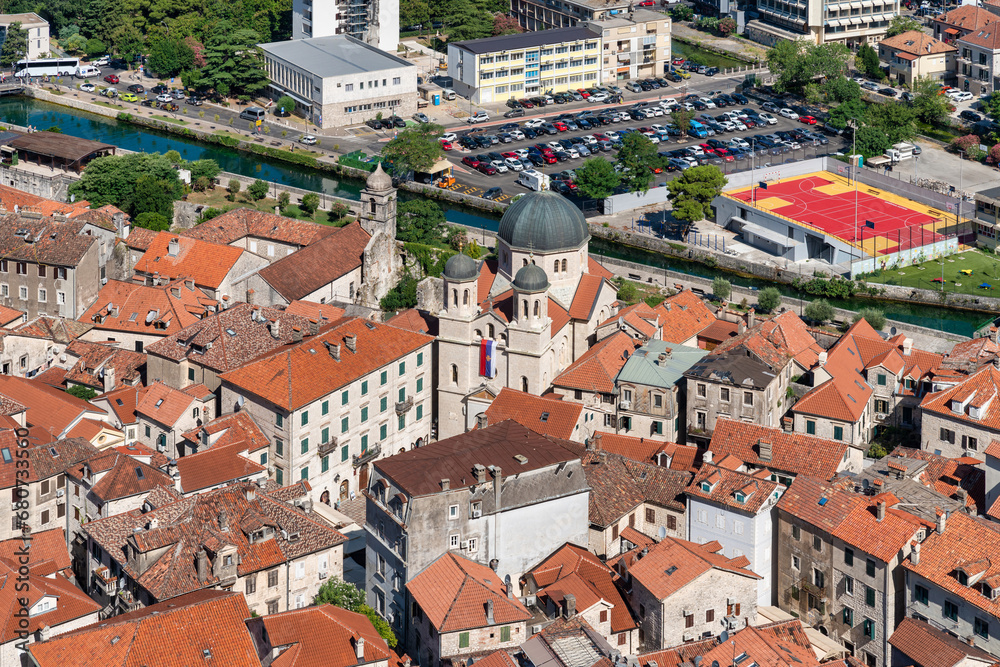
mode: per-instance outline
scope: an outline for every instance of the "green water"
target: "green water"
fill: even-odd
[[[711,52],[689,43],[674,38],[671,43],[672,56],[677,57],[682,57],[697,63],[722,69],[739,67],[748,64],[741,61]]]

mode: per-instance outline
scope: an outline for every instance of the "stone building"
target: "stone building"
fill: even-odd
[[[160,382],[156,382],[138,390],[135,410],[139,439],[172,459],[182,457],[193,450],[183,437],[184,433],[192,430],[213,419],[216,413],[216,397],[203,385],[190,385],[181,390],[174,389]]]
[[[605,270],[588,257],[589,229],[580,210],[555,192],[528,193],[505,211],[497,233],[498,262],[478,262],[461,253],[449,259],[444,272],[442,308],[439,313],[438,357],[438,427],[441,438],[456,435],[471,427],[468,398],[483,391],[496,395],[503,386],[542,395],[555,377],[580,357],[594,344],[597,325],[613,315],[617,292]],[[488,349],[494,350],[490,365],[480,365]]]
[[[951,459],[966,456],[983,460],[986,447],[994,440],[1000,438],[1000,401],[993,403],[1000,389],[1000,360],[995,360],[952,386],[925,396],[920,405],[921,417],[920,448]]]
[[[334,227],[286,217],[272,213],[241,207],[224,213],[182,232],[182,236],[189,237],[212,243],[237,247],[264,258],[271,263],[294,253],[336,232]]]

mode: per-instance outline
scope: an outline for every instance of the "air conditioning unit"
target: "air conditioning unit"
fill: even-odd
[[[65,494],[65,490],[63,489],[58,489],[56,492],[56,497],[59,498],[63,497]]]
[[[694,641],[697,637],[692,633],[684,633],[683,637],[683,641],[686,642]]]
[[[693,612],[688,609],[684,608],[683,610],[682,608],[682,616],[686,617],[689,616],[693,616]]]
[[[729,629],[737,629],[739,623],[738,619],[734,617],[727,618],[727,624]]]
[[[324,570],[319,572],[319,579],[326,579],[328,576],[328,572]]]
[[[156,447],[157,451],[160,452],[165,452],[166,448],[165,444],[161,443],[158,443]]]
[[[468,548],[469,543],[467,540],[461,542],[461,549],[463,550],[467,550]]]
[[[728,599],[727,597],[727,605],[733,605],[737,604],[737,600],[734,598],[729,597]]]
[[[619,402],[619,409],[626,410],[630,410],[631,408],[631,401],[625,400],[623,400]]]
[[[887,416],[887,414],[885,413],[876,413],[876,419],[880,420],[884,420]]]

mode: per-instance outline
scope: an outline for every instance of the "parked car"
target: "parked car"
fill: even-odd
[[[425,124],[430,122],[430,120],[423,112],[419,112],[413,115],[413,119],[417,121],[418,123]]]
[[[306,134],[308,135],[303,135],[299,138],[299,142],[305,145],[315,145],[318,143],[318,139],[314,135],[310,135]]]
[[[525,109],[518,107],[520,108],[515,108],[508,111],[502,115],[506,118],[524,117],[525,113]]]
[[[975,123],[982,120],[982,116],[974,111],[968,110],[963,110],[959,115],[960,119]]]
[[[127,102],[138,103],[138,97],[134,93],[126,92],[120,94],[119,97],[120,100]],[[171,110],[176,111],[177,109],[176,105],[172,105],[175,107]]]
[[[796,112],[789,108],[782,108],[779,112],[780,116],[793,120],[798,120],[800,116]]]
[[[946,94],[951,98],[954,103],[963,102],[968,101],[973,99],[972,93],[967,91],[960,91],[956,93],[950,92]]]
[[[470,124],[473,124],[482,122],[486,122],[490,120],[488,113],[484,111],[476,111],[468,118],[466,122]]]
[[[80,85],[80,90],[84,92],[94,92],[96,88],[94,84],[90,83],[85,83]]]
[[[768,112],[775,113],[779,113],[779,107],[775,103],[771,102],[765,102],[760,105],[763,110]]]
[[[803,115],[798,118],[799,122],[809,125],[814,125],[817,123],[817,119],[813,116],[809,115]]]
[[[104,81],[111,84],[117,84],[121,81],[118,76],[113,74],[109,74],[104,77]]]
[[[482,198],[489,200],[496,200],[503,195],[502,188],[498,187],[489,188],[484,194]]]
[[[138,84],[132,84],[127,87],[127,91],[138,94],[145,94],[145,89],[142,85]]]

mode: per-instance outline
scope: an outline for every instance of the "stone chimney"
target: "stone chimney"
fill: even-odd
[[[338,344],[327,343],[327,348],[329,352],[331,357],[336,361],[340,361],[341,346]]]
[[[50,626],[46,624],[42,624],[38,631],[39,641],[43,642],[49,640],[51,636],[51,630]]]
[[[270,333],[274,339],[280,339],[280,320],[276,319],[269,319],[269,327]]]
[[[222,510],[219,515],[218,518],[219,527],[222,532],[229,532],[229,524],[228,513],[224,510]]]
[[[309,319],[309,335],[314,336],[318,335],[319,331],[319,321],[315,319]]]
[[[345,344],[348,349],[354,354],[357,350],[357,337],[355,334],[351,334],[344,337]]]
[[[744,333],[746,329],[745,322],[741,319],[740,319],[737,324],[737,331],[738,335]]]
[[[497,512],[500,512],[502,507],[502,469],[498,466],[491,466],[490,471],[493,477],[494,494],[495,498],[494,501]]]
[[[818,367],[824,367],[827,362],[828,355],[827,351],[824,350],[818,353]]]
[[[917,541],[913,541],[911,544],[911,552],[910,557],[912,565],[919,565],[921,544]]]
[[[115,370],[113,366],[105,366],[104,370],[103,385],[105,393],[112,391],[114,388],[116,383]]]
[[[303,338],[303,333],[301,328],[297,326],[292,328],[292,338],[293,342],[301,342]]]
[[[476,482],[482,484],[486,482],[486,469],[484,465],[476,463],[473,467],[473,471],[476,477]]]
[[[876,507],[876,518],[878,522],[882,522],[885,518],[886,506],[885,500],[878,500]]]
[[[171,238],[168,244],[168,256],[172,257],[176,257],[179,253],[179,240],[176,238]]]
[[[246,302],[250,305],[254,305],[255,290],[251,288],[246,290]]]
[[[936,530],[937,534],[943,534],[946,528],[946,513],[942,510],[940,508],[936,508],[937,519],[936,524]]]
[[[477,426],[479,429],[483,429],[487,428],[488,424],[488,418],[485,413],[481,413],[476,416],[477,422]]]
[[[747,316],[747,327],[752,328],[756,325],[756,316],[755,309],[751,307],[748,311]]]
[[[206,551],[202,547],[196,554],[196,567],[198,579],[200,583],[206,583],[208,574],[208,556]]]
[[[171,293],[174,298],[180,298],[181,294],[180,290],[180,286],[175,285],[170,288]]]
[[[576,603],[575,594],[568,593],[564,595],[565,618],[569,619],[574,617],[576,613]]]
[[[356,656],[359,661],[364,661],[364,655],[365,641],[363,637],[358,637],[355,644],[356,652]]]
[[[448,478],[442,478],[440,481],[441,490],[446,491],[450,490],[450,479]]]
[[[491,625],[494,623],[494,601],[491,599],[487,599],[485,606],[486,619],[488,624]]]
[[[903,354],[907,356],[911,355],[912,351],[913,341],[910,337],[904,338],[902,346],[903,350]]]
[[[759,440],[758,444],[759,454],[760,461],[770,462],[772,459],[772,443],[768,441]]]
[[[702,457],[702,462],[705,464],[711,464],[713,461],[713,454],[711,450],[704,450]]]

